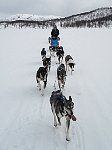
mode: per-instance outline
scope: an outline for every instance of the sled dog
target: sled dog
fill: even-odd
[[[70,124],[70,120],[73,119],[71,120],[76,121],[76,118],[73,114],[74,102],[73,104],[72,98],[70,95],[68,101],[65,96],[64,96],[60,90],[57,91],[53,91],[50,98],[51,109],[54,117],[54,126],[56,127],[58,124],[61,125],[61,117],[65,117],[66,119],[66,140],[69,141],[70,141],[69,132]]]

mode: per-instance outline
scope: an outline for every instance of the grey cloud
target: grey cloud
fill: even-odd
[[[82,12],[87,11],[98,8],[99,7],[112,6],[112,0],[0,0],[0,15],[3,14],[11,15],[23,13],[29,14],[44,15],[51,15],[66,16],[76,14]]]

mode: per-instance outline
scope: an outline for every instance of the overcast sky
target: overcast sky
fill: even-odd
[[[101,7],[112,6],[112,0],[0,0],[0,16],[5,16],[19,14],[27,14],[44,15],[49,15],[66,16],[73,15],[81,12],[88,11]]]

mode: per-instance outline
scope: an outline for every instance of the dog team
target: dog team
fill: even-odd
[[[41,54],[42,59],[43,63],[43,66],[38,68],[36,75],[36,80],[38,85],[39,91],[43,92],[40,94],[43,95],[44,95],[44,89],[46,88],[47,82],[48,72],[50,72],[51,66],[51,58],[53,57],[57,57],[59,65],[57,68],[57,77],[58,85],[59,89],[57,91],[55,87],[55,89],[51,94],[50,101],[51,109],[53,114],[54,120],[54,126],[61,125],[61,118],[64,117],[66,118],[66,140],[69,141],[70,141],[69,132],[70,124],[70,120],[76,121],[76,118],[73,113],[74,105],[74,103],[71,96],[70,95],[68,99],[63,95],[62,90],[64,87],[66,79],[67,74],[65,73],[70,70],[71,70],[71,75],[75,65],[73,58],[72,59],[71,55],[66,55],[65,58],[65,66],[62,62],[64,57],[64,51],[62,46],[59,46],[59,42],[60,38],[58,37],[59,33],[59,30],[58,30],[56,25],[54,25],[54,27],[51,32],[51,37],[48,38],[48,39],[50,46],[49,45],[50,56],[48,56],[47,57],[45,48],[42,49]],[[42,89],[42,85],[43,83],[43,87]]]

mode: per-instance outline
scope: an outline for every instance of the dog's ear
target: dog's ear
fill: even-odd
[[[72,101],[72,97],[70,96],[69,96],[69,101],[73,102]]]

